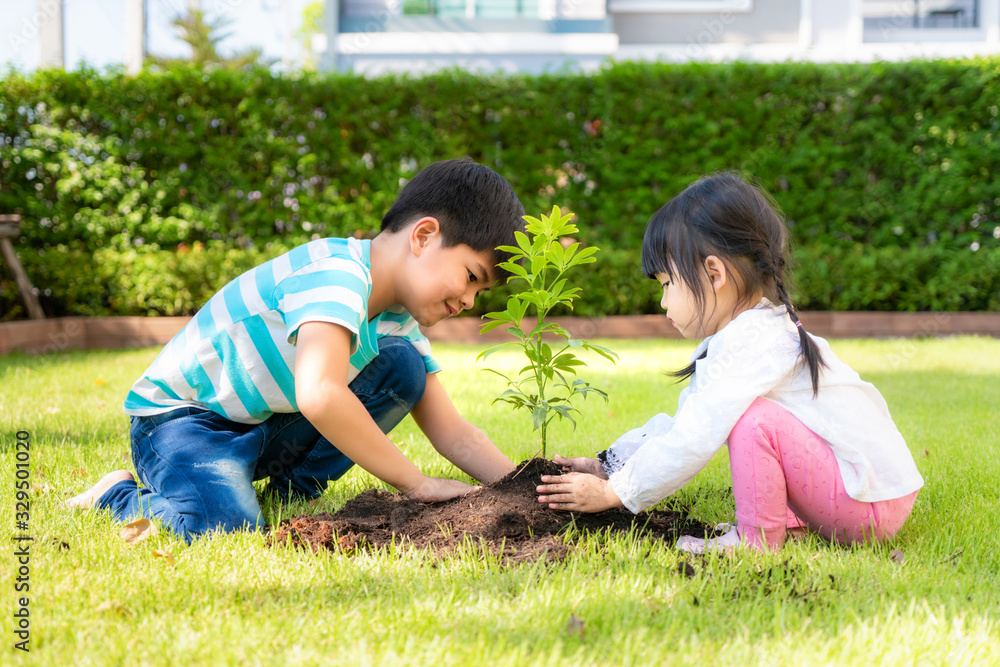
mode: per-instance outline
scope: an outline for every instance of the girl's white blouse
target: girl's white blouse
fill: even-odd
[[[812,335],[828,367],[821,368],[818,397],[814,399],[808,367],[800,357],[799,333],[784,308],[764,299],[755,307],[740,314],[718,332],[702,341],[692,356],[693,362],[707,349],[706,358],[696,360],[696,371],[679,397],[676,416],[656,415],[646,424],[623,435],[608,448],[605,466],[613,489],[626,507],[636,513],[654,505],[689,482],[724,444],[736,423],[757,397],[764,397],[783,407],[829,444],[837,461],[848,495],[865,503],[900,498],[924,486],[909,449],[891,418],[883,396],[834,354],[825,339]]]

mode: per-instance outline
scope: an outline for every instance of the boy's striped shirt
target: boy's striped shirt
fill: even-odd
[[[148,416],[187,406],[207,408],[235,422],[257,424],[277,412],[297,412],[294,383],[295,345],[299,325],[313,320],[337,323],[353,332],[348,383],[378,354],[377,338],[394,335],[409,340],[421,355],[428,373],[441,370],[415,320],[402,308],[389,309],[368,322],[367,308],[371,289],[370,240],[326,238],[302,245],[239,276],[217,293],[166,346],[130,390],[123,409],[129,415]]]

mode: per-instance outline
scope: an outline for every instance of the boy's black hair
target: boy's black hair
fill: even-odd
[[[653,215],[648,224],[642,244],[642,268],[648,277],[655,278],[656,274],[666,274],[670,280],[682,282],[690,288],[700,311],[704,314],[706,302],[704,283],[705,260],[710,254],[720,258],[734,277],[737,290],[737,306],[751,306],[749,299],[759,290],[767,297],[784,305],[798,332],[802,357],[809,369],[814,396],[818,393],[819,369],[826,364],[816,344],[806,333],[790,300],[786,267],[789,258],[787,229],[777,205],[767,192],[733,172],[725,172],[701,178],[690,185]],[[693,364],[671,375],[684,380],[695,372]]]
[[[424,216],[435,217],[439,222],[444,244],[448,247],[464,244],[476,251],[491,250],[494,266],[509,259],[510,255],[496,249],[500,245],[516,246],[515,231],[524,231],[524,209],[508,182],[494,171],[466,157],[436,162],[423,169],[405,186],[392,206],[382,219],[381,231],[397,232]],[[510,274],[497,265],[495,273],[498,284],[502,284]]]

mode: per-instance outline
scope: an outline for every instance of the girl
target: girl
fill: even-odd
[[[837,357],[824,339],[806,333],[791,303],[786,285],[787,230],[770,197],[734,174],[725,173],[696,181],[657,212],[647,225],[642,250],[643,271],[663,285],[662,305],[671,323],[687,338],[703,338],[688,366],[672,375],[691,382],[680,394],[676,416],[660,415],[618,439],[596,458],[555,458],[570,471],[560,476],[543,476],[538,499],[553,509],[592,512],[623,505],[636,514],[680,489],[702,469],[723,444],[728,444],[736,508],[736,526],[714,540],[682,536],[676,546],[690,552],[745,544],[760,550],[780,548],[788,528],[803,526],[841,544],[886,539],[894,535],[908,517],[923,481],[880,393]]]

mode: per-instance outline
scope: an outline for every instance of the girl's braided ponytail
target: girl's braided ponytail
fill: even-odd
[[[808,366],[812,385],[814,399],[818,394],[819,371],[821,366],[827,366],[821,354],[815,343],[806,332],[791,302],[781,274],[777,272],[774,277],[776,290],[779,301],[786,307],[789,316],[797,328],[801,349],[802,357]]]

